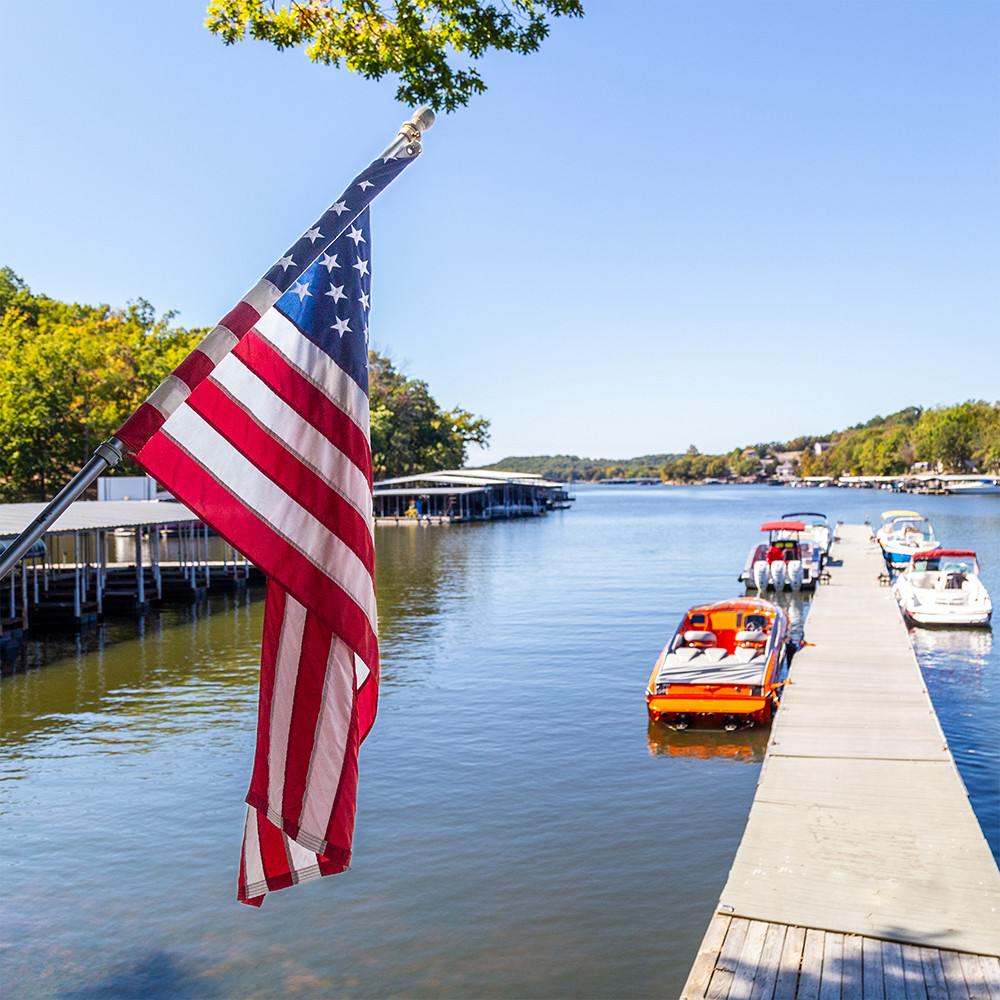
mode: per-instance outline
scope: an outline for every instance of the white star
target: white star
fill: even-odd
[[[311,293],[309,291],[307,282],[303,281],[299,281],[294,284],[290,290],[293,293],[298,295],[301,303],[305,297],[311,297]]]
[[[337,255],[335,254],[331,255],[324,252],[323,257],[320,259],[319,264],[326,267],[329,274],[334,267],[340,268],[340,266],[337,261]]]
[[[326,296],[333,296],[335,303],[340,301],[340,299],[347,297],[343,290],[344,285],[338,286],[331,284],[330,290],[325,293]]]
[[[288,267],[294,265],[294,261],[291,255],[281,257],[277,263],[277,264],[287,271]]]
[[[338,318],[332,326],[332,329],[336,329],[341,338],[345,332],[350,332],[349,319],[344,319]]]
[[[307,231],[304,235],[305,238],[309,238],[312,244],[318,239],[323,237],[318,226]]]
[[[367,310],[370,308],[369,301],[369,293],[363,292],[358,301],[360,302],[365,310]]]
[[[364,191],[369,187],[374,187],[373,183],[366,180],[359,183],[359,187]]]
[[[368,270],[368,261],[359,258],[358,262],[353,265],[354,268],[359,270],[359,276],[363,276],[370,273]]]
[[[356,247],[361,242],[366,242],[363,236],[362,230],[359,229],[352,226],[346,235],[349,238],[354,240]]]
[[[337,213],[338,217],[344,212],[349,209],[344,201],[340,201],[331,206],[330,211],[333,211]]]

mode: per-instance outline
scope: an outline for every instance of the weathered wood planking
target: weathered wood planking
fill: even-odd
[[[762,922],[716,913],[705,936],[696,961],[681,996],[681,1000],[1000,1000],[1000,959],[817,929]]]

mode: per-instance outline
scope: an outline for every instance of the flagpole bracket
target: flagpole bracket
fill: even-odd
[[[401,125],[397,138],[389,148],[379,158],[388,159],[403,155],[410,157],[416,157],[421,151],[421,134],[433,125],[435,118],[434,112],[428,107],[422,107],[413,114],[410,120]]]

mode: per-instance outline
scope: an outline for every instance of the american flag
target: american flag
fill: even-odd
[[[354,822],[358,748],[375,719],[378,674],[367,355],[370,296],[370,202],[415,156],[406,155],[375,160],[131,417],[117,434],[143,468],[260,568],[267,576],[256,753],[250,786],[237,898],[259,906],[267,892],[348,867]]]

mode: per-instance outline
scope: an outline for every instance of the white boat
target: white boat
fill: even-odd
[[[893,592],[904,615],[913,622],[923,625],[985,625],[989,623],[992,611],[991,599],[979,576],[979,565],[974,551],[938,548],[913,554],[905,568],[897,577],[893,586]]]
[[[962,495],[991,495],[1000,496],[1000,477],[994,476],[957,476],[941,476],[942,483],[949,494]]]
[[[830,556],[835,537],[835,530],[830,524],[826,515],[816,512],[791,512],[782,515],[782,519],[791,519],[803,521],[805,527],[803,535],[819,545],[821,552],[821,562],[825,562]]]
[[[766,589],[780,591],[787,588],[796,591],[815,588],[821,571],[822,553],[818,543],[804,536],[806,525],[800,520],[782,520],[763,524],[760,530],[768,533],[768,540],[751,547],[743,570],[738,578],[748,589],[755,588],[759,592]]]
[[[929,521],[917,512],[904,510],[890,510],[882,512],[882,523],[875,536],[881,547],[890,570],[898,571],[904,568],[914,553],[930,550],[939,547],[939,542]]]

